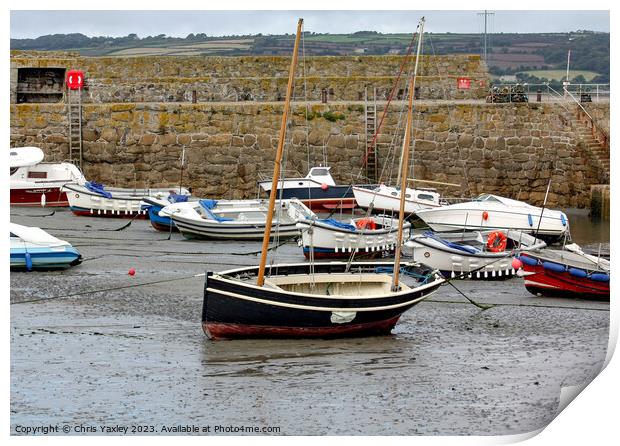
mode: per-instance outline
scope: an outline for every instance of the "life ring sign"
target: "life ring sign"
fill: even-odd
[[[82,89],[84,85],[84,73],[79,70],[69,70],[66,74],[66,82],[69,89],[74,90]]]

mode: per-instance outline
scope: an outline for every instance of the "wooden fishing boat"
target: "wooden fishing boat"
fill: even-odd
[[[305,258],[349,258],[353,252],[356,259],[374,257],[392,254],[394,252],[398,234],[398,219],[383,215],[375,215],[351,219],[350,223],[341,222],[331,219],[325,219],[301,220],[297,225],[301,233],[301,244]],[[408,239],[411,225],[409,222],[403,224],[403,237]]]
[[[355,262],[287,264],[274,264],[266,271],[267,256],[281,163],[292,88],[302,24],[301,18],[298,25],[275,161],[272,186],[259,266],[254,266],[216,273],[208,272],[205,284],[202,317],[202,329],[211,338],[258,337],[325,337],[388,334],[403,313],[434,292],[445,281],[436,272],[423,265],[406,265],[412,272],[414,284],[401,283],[400,247],[402,243],[404,212],[404,200],[402,200],[399,215],[399,228],[394,262],[388,264]],[[409,83],[409,103],[405,147],[409,147],[412,125],[413,95],[421,42],[420,36],[414,74]],[[419,27],[421,36],[424,22],[422,18]],[[404,155],[405,165],[408,157],[408,149]]]
[[[77,265],[82,262],[82,257],[78,250],[69,243],[53,236],[38,227],[29,227],[16,224],[10,222],[10,269],[24,269],[28,271],[36,269],[49,269],[64,268]]]
[[[10,148],[10,204],[17,206],[69,206],[66,192],[62,190],[62,186],[70,182],[85,182],[83,174],[74,164],[66,162],[57,163],[49,162],[42,162],[44,155],[41,149],[34,147]]]
[[[196,201],[171,204],[161,209],[158,216],[170,218],[185,238],[223,239],[240,240],[262,240],[267,222],[268,204],[267,200],[218,200],[203,199]],[[270,223],[280,239],[297,237],[300,233],[296,223],[301,220],[315,218],[315,214],[300,201],[295,199],[277,201],[277,218]]]
[[[573,244],[568,246],[563,250],[545,249],[520,253],[518,257],[522,264],[524,283],[527,290],[534,295],[571,297],[610,300],[610,261],[586,254],[577,246]]]
[[[439,234],[428,231],[423,233],[415,235],[405,243],[405,247],[415,261],[423,262],[429,266],[440,271],[446,277],[459,277],[473,279],[505,279],[513,276],[517,273],[512,264],[513,256],[516,250],[520,251],[544,248],[546,243],[527,234],[513,231],[484,231],[443,233]]]
[[[141,202],[147,197],[163,198],[173,194],[190,195],[189,190],[175,186],[168,188],[143,189],[109,188],[94,182],[86,182],[84,184],[72,183],[63,185],[63,190],[66,191],[71,211],[76,215],[119,218],[147,218],[147,210],[142,209]]]
[[[416,305],[431,294],[443,283],[443,279],[432,270],[420,264],[403,264],[403,273],[410,273],[415,279],[415,286],[409,286],[401,283],[397,291],[392,290],[392,274],[393,262],[355,262],[351,264],[344,262],[325,263],[280,264],[271,268],[275,273],[268,277],[262,286],[256,285],[259,267],[252,267],[207,274],[202,317],[203,331],[211,338],[284,337],[332,337],[378,335],[388,335],[403,313]]]

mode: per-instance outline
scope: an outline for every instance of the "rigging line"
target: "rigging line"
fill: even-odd
[[[194,274],[194,275],[179,277],[180,278],[164,279],[155,281],[136,284],[124,285],[94,290],[89,290],[81,292],[42,298],[33,299],[29,300],[10,303],[13,305],[52,300],[64,298],[75,297],[87,294],[92,294],[101,292],[121,290],[121,289],[136,288],[141,286],[145,286],[190,279],[205,276],[205,273]]]
[[[468,272],[464,272],[460,275],[445,280],[445,284],[447,284],[454,288],[456,291],[464,297],[471,303],[477,307],[482,309],[482,311],[492,308],[494,304],[487,305],[485,304],[479,304],[469,297],[455,286],[451,281],[464,278],[489,266],[504,260],[509,257],[512,257],[521,250],[515,249],[510,251],[506,257],[502,257],[497,259],[492,262],[483,265]]]
[[[547,308],[563,310],[564,309],[578,310],[595,311],[601,311],[610,312],[609,308],[598,308],[584,307],[564,306],[560,306],[537,304],[528,304],[506,303],[494,303],[493,306],[499,306],[520,307]],[[452,304],[467,305],[467,302],[459,301],[443,300],[425,299],[420,303],[431,303]]]
[[[381,118],[374,134],[371,142],[371,146],[375,145],[377,138],[380,132],[386,115],[393,98],[395,92],[399,81],[413,49],[415,38],[418,33],[416,29],[416,31],[413,35],[405,56],[401,65],[397,78],[387,99],[387,102],[383,111]],[[364,166],[368,160],[368,152],[367,150],[364,159]],[[417,28],[419,30],[419,24]]]

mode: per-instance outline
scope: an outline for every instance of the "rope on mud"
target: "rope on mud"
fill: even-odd
[[[451,286],[460,294],[464,297],[472,304],[484,311],[494,307],[494,304],[487,305],[483,304],[479,304],[469,297],[455,286],[455,285],[450,282],[452,281],[446,281],[447,284]]]
[[[123,285],[119,286],[106,288],[102,289],[92,290],[56,296],[41,298],[11,303],[12,305],[37,302],[79,296],[83,295],[109,291],[113,291],[131,288],[136,288],[142,286],[152,285],[164,283],[195,278],[205,276],[205,272],[193,275],[176,278],[159,280],[155,281],[136,284]]]
[[[12,216],[25,217],[29,217],[33,218],[40,217],[49,217],[55,215],[56,211],[55,210],[50,213],[51,214],[37,215],[31,215],[19,214],[15,214],[11,213],[10,215]]]
[[[555,309],[565,309],[578,310],[597,311],[601,311],[610,312],[609,308],[589,308],[585,307],[565,306],[550,305],[538,304],[530,304],[508,303],[496,303],[492,306],[522,307],[548,308]],[[442,300],[436,300],[426,299],[420,302],[423,303],[431,303],[450,304],[454,304],[465,305],[468,303],[462,301]],[[598,301],[602,303],[604,301]]]
[[[467,272],[463,272],[459,275],[455,276],[454,278],[446,279],[445,284],[449,285],[454,288],[457,292],[467,299],[470,303],[481,309],[483,311],[490,309],[498,304],[488,304],[490,305],[483,304],[479,304],[469,297],[455,286],[452,282],[453,280],[466,278],[470,275],[498,262],[505,260],[506,257],[501,257],[494,261],[483,265],[483,266]],[[516,253],[513,251],[509,254],[512,256]]]

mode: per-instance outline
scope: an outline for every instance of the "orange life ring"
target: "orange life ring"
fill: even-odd
[[[507,243],[507,239],[506,235],[502,232],[498,231],[494,231],[489,234],[487,242],[487,247],[488,251],[497,253],[502,252],[506,249]]]
[[[367,229],[374,230],[376,229],[376,225],[375,221],[371,218],[362,218],[356,222],[356,227],[359,229]]]

